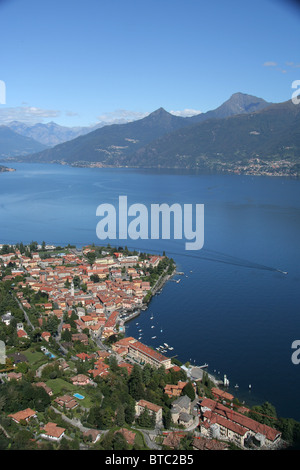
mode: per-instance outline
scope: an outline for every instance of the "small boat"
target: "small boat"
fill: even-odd
[[[154,325],[152,325],[151,328],[154,328]]]
[[[170,350],[171,350],[175,349],[172,347],[167,348]]]
[[[153,336],[152,339],[155,339],[156,337],[157,336]]]
[[[235,388],[239,388],[239,385],[237,384],[236,383]]]
[[[163,344],[165,345],[163,346],[168,347],[168,344],[166,343]]]

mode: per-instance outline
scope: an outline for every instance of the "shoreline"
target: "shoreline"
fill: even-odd
[[[299,173],[280,172],[271,172],[263,170],[262,171],[250,167],[249,169],[232,167],[216,169],[191,167],[175,167],[169,166],[163,167],[153,166],[144,166],[114,165],[109,165],[98,162],[76,162],[52,161],[48,162],[38,161],[27,161],[21,160],[15,157],[8,157],[7,159],[1,160],[4,164],[9,161],[12,162],[30,164],[36,164],[55,165],[67,166],[71,168],[86,168],[90,169],[94,168],[101,169],[122,169],[135,170],[166,171],[194,172],[200,175],[215,175],[248,176],[282,177],[288,178],[299,179],[300,177]],[[278,163],[275,161],[271,161],[270,165]],[[10,169],[7,171],[17,171],[14,169]]]
[[[162,278],[158,280],[156,284],[160,283],[159,284],[159,286],[155,286],[153,287],[154,291],[151,296],[148,302],[143,304],[141,308],[134,312],[126,318],[122,320],[123,324],[124,324],[130,321],[139,316],[142,312],[147,310],[153,296],[155,296],[158,291],[162,289],[165,284],[177,273],[176,270],[176,266],[175,264],[175,268],[172,274],[163,276]]]
[[[164,287],[166,283],[172,279],[176,275],[182,275],[183,273],[177,271],[176,264],[172,274],[162,276],[162,278],[157,281],[156,286],[154,286],[154,290],[148,302],[141,307],[138,311],[134,312],[126,318],[121,321],[125,327],[125,324],[136,318],[142,314],[142,312],[147,310],[152,298]],[[208,368],[208,364],[202,365],[204,366],[199,366],[195,365],[187,367],[183,363],[183,369],[187,371],[187,375],[192,378],[191,370],[203,370]],[[216,378],[214,375],[209,372],[206,372],[209,378],[216,386],[221,386],[225,383],[220,379]],[[124,328],[124,334],[126,338],[126,328]]]

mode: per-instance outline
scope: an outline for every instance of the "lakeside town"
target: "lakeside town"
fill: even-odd
[[[229,162],[218,162],[217,165],[218,171],[228,174],[245,175],[253,176],[286,177],[286,176],[293,177],[299,177],[299,168],[297,164],[293,161],[288,160],[283,158],[274,160],[266,159],[255,157],[256,158],[251,158],[245,161]]]
[[[125,323],[144,313],[151,298],[176,272],[176,263],[164,254],[152,255],[121,248],[87,246],[80,249],[74,246],[60,247],[33,242],[29,245],[0,245],[0,341],[5,349],[5,361],[0,367],[0,449],[89,449],[110,450],[171,449],[175,450],[280,449],[288,446],[292,441],[293,428],[288,431],[287,421],[277,418],[275,410],[269,403],[251,409],[237,400],[222,384],[207,373],[205,368],[181,363],[178,357],[171,357],[167,348],[162,351],[153,349],[136,338],[126,336]]]

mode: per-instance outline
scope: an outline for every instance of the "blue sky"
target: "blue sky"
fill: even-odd
[[[1,48],[0,79],[6,84],[6,103],[0,105],[0,124],[10,120],[54,122],[67,126],[91,125],[100,120],[112,120],[117,117],[138,118],[162,106],[168,111],[177,111],[184,115],[187,109],[204,112],[217,107],[237,91],[261,97],[272,102],[280,102],[292,98],[292,81],[300,79],[300,56],[299,51],[300,27],[300,11],[290,2],[278,0],[254,0],[250,2],[238,0],[150,0],[87,0],[83,2],[74,0],[0,0],[1,27],[0,32]]]

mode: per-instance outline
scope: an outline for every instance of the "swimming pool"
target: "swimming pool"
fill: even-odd
[[[74,393],[76,394],[73,394],[73,396],[81,400],[85,398],[84,396],[78,393]]]
[[[52,359],[56,357],[54,354],[48,351],[49,352],[44,353],[47,355]]]

